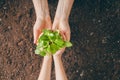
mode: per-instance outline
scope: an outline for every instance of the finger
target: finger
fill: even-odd
[[[60,34],[62,36],[63,40],[67,41],[65,40],[67,40],[64,32],[61,31]]]
[[[63,49],[57,51],[56,54],[62,54],[65,50],[65,48],[61,48]]]
[[[56,30],[56,24],[55,26],[53,23],[52,30]]]
[[[67,41],[70,41],[70,32],[66,32],[65,35]]]
[[[41,30],[37,30],[35,28],[33,32],[34,34],[34,44],[37,44],[37,41],[41,32]]]
[[[34,44],[37,44],[37,40],[41,32],[42,28],[42,26],[40,26],[44,23],[43,22],[39,20],[38,22],[38,19],[35,23],[34,27],[33,28],[33,32],[34,40]]]
[[[54,22],[52,26],[52,30],[57,30],[58,28],[58,26],[56,22]]]

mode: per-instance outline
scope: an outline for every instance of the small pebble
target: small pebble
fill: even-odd
[[[32,51],[32,48],[30,48],[30,51]]]
[[[120,63],[120,59],[118,62]]]
[[[23,41],[19,41],[21,42],[18,42],[18,46],[19,46],[23,45]]]
[[[114,62],[117,60],[113,59]]]
[[[81,78],[84,74],[84,71],[83,70],[80,74]]]
[[[27,29],[27,26],[24,26],[24,29]]]
[[[75,56],[74,56],[75,58],[77,57]]]
[[[89,43],[91,41],[88,40],[85,42]]]
[[[12,27],[10,26],[8,26],[8,29],[12,29]]]
[[[101,21],[102,20],[98,20],[99,24]]]
[[[117,43],[120,43],[120,41],[117,41]]]
[[[1,17],[0,20],[1,21],[2,21]]]
[[[77,73],[80,71],[76,70]]]
[[[91,32],[90,35],[91,36],[95,33],[93,32]]]
[[[105,36],[102,40],[103,45],[104,44],[107,43],[107,38]]]
[[[3,7],[3,9],[7,9],[7,7]]]
[[[90,71],[91,72],[93,72],[92,68]]]

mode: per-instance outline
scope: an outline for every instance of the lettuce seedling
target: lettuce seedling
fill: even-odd
[[[45,30],[43,30],[42,35],[39,37],[37,46],[36,47],[35,53],[41,55],[42,56],[49,55],[53,54],[52,55],[56,53],[56,52],[62,48],[67,47],[71,47],[72,45],[72,43],[68,41],[64,41],[62,38],[62,37],[59,32],[59,31]]]

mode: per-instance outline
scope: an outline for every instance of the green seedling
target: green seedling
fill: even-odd
[[[49,55],[53,55],[54,54],[59,50],[65,47],[71,47],[72,45],[72,43],[68,41],[64,41],[62,37],[59,32],[59,31],[45,30],[43,30],[42,35],[39,37],[37,46],[36,47],[35,53],[41,55],[42,56]]]

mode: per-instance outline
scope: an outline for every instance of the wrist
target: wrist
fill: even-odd
[[[46,15],[42,15],[36,16],[38,17],[35,19],[39,20],[43,20],[51,18],[50,17],[50,15],[48,14]]]
[[[36,12],[36,17],[39,18],[43,17],[44,18],[50,16],[49,11],[48,9],[48,11],[44,11]]]
[[[55,16],[54,21],[59,22],[68,22],[68,18],[65,17]]]
[[[49,56],[44,56],[44,60],[47,61],[52,61],[52,56],[51,55]]]
[[[72,6],[72,5],[74,1],[75,0],[59,0],[59,2],[57,7],[56,16],[55,14],[56,19],[57,17],[63,20],[67,20],[68,21],[70,13]]]
[[[53,57],[54,61],[59,59],[60,61],[61,59],[61,55],[53,55]]]
[[[33,3],[35,8],[36,16],[37,18],[46,17],[48,15],[49,15],[48,1],[46,0],[33,0]]]

